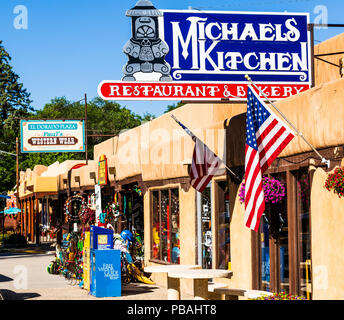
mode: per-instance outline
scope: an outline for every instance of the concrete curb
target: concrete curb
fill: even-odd
[[[55,250],[53,251],[38,250],[30,249],[9,249],[5,251],[0,251],[0,253],[20,253],[37,254],[55,254],[56,252]]]

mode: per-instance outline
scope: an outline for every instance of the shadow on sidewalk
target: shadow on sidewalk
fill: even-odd
[[[151,285],[147,285],[139,283],[128,283],[130,284],[123,285],[122,288],[122,296],[127,296],[139,294],[149,293],[153,292],[157,289],[159,289],[159,287]]]
[[[33,293],[17,293],[11,290],[5,289],[1,289],[0,292],[4,300],[24,300],[32,298],[39,297],[40,295],[41,294]]]
[[[0,282],[4,282],[13,281],[13,279],[2,274],[0,274]]]

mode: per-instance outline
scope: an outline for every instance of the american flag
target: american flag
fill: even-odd
[[[215,174],[221,164],[222,160],[207,147],[202,141],[197,138],[194,138],[195,144],[192,161],[190,175],[190,182],[193,187],[200,192],[204,190],[211,180]]]
[[[215,174],[222,162],[222,160],[213,152],[199,139],[186,127],[173,116],[172,117],[192,138],[195,142],[195,147],[193,153],[191,168],[190,173],[190,183],[197,191],[202,192],[207,186]]]
[[[265,205],[264,194],[262,184],[262,175],[271,164],[294,137],[293,133],[285,123],[275,116],[273,112],[267,107],[250,86],[248,86],[247,101],[246,128],[245,165],[245,225],[257,232],[259,227],[260,219],[265,209]]]

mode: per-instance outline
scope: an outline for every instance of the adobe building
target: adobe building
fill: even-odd
[[[144,266],[175,263],[182,264],[199,264],[204,268],[231,269],[233,273],[232,279],[217,279],[216,282],[227,283],[229,288],[254,289],[276,292],[284,291],[314,299],[341,299],[344,295],[344,281],[342,275],[344,260],[341,253],[344,248],[344,238],[341,227],[344,218],[341,213],[344,209],[344,200],[324,188],[326,179],[336,166],[341,166],[344,156],[344,111],[340,104],[344,99],[344,82],[338,68],[315,59],[315,87],[275,104],[330,164],[329,169],[307,144],[299,137],[295,137],[270,167],[266,174],[281,181],[286,189],[286,195],[280,203],[267,206],[260,229],[257,233],[247,228],[244,222],[244,207],[239,198],[240,184],[223,165],[204,192],[200,194],[191,187],[189,181],[189,172],[194,146],[193,141],[171,117],[171,113],[215,152],[237,176],[242,177],[244,172],[245,122],[246,103],[189,103],[160,117],[94,146],[94,159],[88,161],[87,165],[71,170],[76,164],[83,163],[83,160],[52,165],[48,167],[39,166],[21,173],[19,199],[24,212],[29,212],[22,216],[22,230],[33,242],[32,229],[34,225],[30,212],[37,212],[35,201],[45,202],[48,198],[51,210],[57,210],[57,217],[64,219],[63,204],[73,193],[85,193],[91,196],[99,179],[98,167],[100,159],[107,159],[107,183],[101,187],[104,204],[117,201],[123,214],[116,231],[120,232],[124,228],[139,230],[144,238]],[[340,52],[344,46],[344,33],[315,46],[315,53]],[[166,286],[166,274],[152,274],[152,278],[158,285]],[[182,279],[181,291],[192,293],[192,282]],[[328,60],[338,64],[339,56],[329,56]],[[135,213],[132,209],[137,202],[142,209]]]

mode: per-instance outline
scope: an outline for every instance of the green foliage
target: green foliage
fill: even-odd
[[[0,233],[0,244],[3,245],[3,244],[6,240],[7,238],[8,240],[9,235],[7,233],[5,234]]]
[[[266,295],[256,298],[251,298],[248,300],[307,300],[304,298],[306,297],[289,294],[285,292],[282,292],[278,293],[274,293],[271,295]]]
[[[85,107],[84,100],[75,103],[66,99],[65,97],[55,97],[40,110],[34,110],[31,106],[30,95],[19,81],[19,76],[14,73],[10,64],[11,59],[0,41],[0,150],[14,154],[16,153],[16,137],[20,137],[20,132],[19,119],[27,118],[34,119],[85,119]],[[87,102],[88,159],[93,159],[93,146],[113,136],[118,135],[121,131],[135,127],[140,125],[155,118],[154,115],[147,113],[142,116],[137,115],[127,108],[122,106],[115,102],[102,100],[99,96]],[[57,161],[61,162],[68,160],[85,159],[85,154],[77,152],[75,153],[38,153],[20,154],[19,159],[19,171],[24,171],[28,168],[33,169],[35,165],[40,164],[47,166]],[[16,157],[12,155],[0,152],[0,192],[10,190],[15,186],[16,180]]]
[[[117,135],[123,130],[133,128],[148,120],[155,116],[147,114],[142,117],[134,113],[125,107],[120,106],[117,102],[105,101],[98,97],[87,102],[87,121],[88,143],[88,158],[93,159],[93,146],[113,136]],[[81,119],[85,117],[85,105],[83,101],[75,103],[69,101],[64,97],[59,97],[51,100],[51,102],[45,105],[42,110],[38,110],[33,118],[42,119]],[[61,162],[68,159],[84,159],[86,155],[78,153],[66,153],[62,154],[30,154],[29,161],[24,164],[32,169],[32,164],[41,164],[48,165],[56,161]]]
[[[2,41],[0,41],[0,150],[6,152],[15,153],[15,140],[19,135],[20,128],[19,127],[17,118],[21,118],[30,117],[33,109],[30,105],[32,100],[28,99],[30,95],[19,81],[19,76],[14,72],[12,67],[10,64],[11,57],[2,45]],[[0,191],[6,191],[13,187],[15,179],[15,157],[4,153],[0,153]]]
[[[168,105],[166,111],[163,113],[167,113],[180,107],[184,105],[184,103],[180,102],[179,102],[176,104]]]
[[[25,236],[24,236],[19,233],[12,233],[3,238],[5,246],[6,245],[8,244],[15,245],[26,245],[27,243]]]

